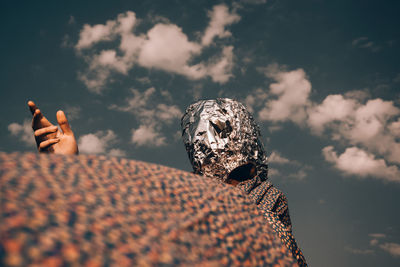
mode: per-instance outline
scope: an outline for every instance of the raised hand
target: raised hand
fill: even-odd
[[[57,112],[57,121],[62,131],[59,130],[58,127],[49,122],[43,115],[37,107],[33,101],[28,101],[28,105],[33,116],[32,121],[32,127],[34,131],[34,135],[39,152],[51,153],[60,154],[78,154],[78,148],[76,140],[65,115],[61,110]]]

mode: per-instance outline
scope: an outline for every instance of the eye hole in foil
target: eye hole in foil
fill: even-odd
[[[222,138],[226,138],[228,135],[232,130],[232,128],[229,121],[227,120],[224,122],[218,121],[215,123],[211,121],[209,121],[210,123],[213,127],[217,134]]]
[[[230,121],[226,120],[225,125],[226,125],[221,134],[221,137],[224,138],[228,137],[228,136],[232,131],[232,127],[230,123]]]
[[[225,127],[224,126],[226,125],[221,125],[221,122],[219,121],[216,122],[218,123],[214,123],[211,121],[209,121],[211,125],[212,125],[214,129],[217,133],[219,136],[220,134]]]

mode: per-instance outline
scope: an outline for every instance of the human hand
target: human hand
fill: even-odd
[[[57,121],[62,131],[59,130],[58,127],[49,122],[43,115],[37,107],[33,101],[28,101],[28,105],[33,116],[32,121],[32,127],[34,131],[34,135],[39,152],[61,154],[78,154],[78,148],[76,140],[65,115],[63,111],[59,110],[56,115],[57,117]]]

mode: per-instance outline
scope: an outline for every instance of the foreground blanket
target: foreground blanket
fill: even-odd
[[[271,228],[265,218],[252,202],[236,188],[205,177],[158,165],[131,160],[89,155],[66,156],[25,153],[0,153],[0,266],[25,266],[30,265],[53,266],[133,266],[171,266],[182,265],[205,266],[235,265],[240,266],[297,266],[296,261]]]

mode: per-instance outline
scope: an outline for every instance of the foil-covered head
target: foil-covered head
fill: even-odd
[[[181,120],[182,136],[187,152],[195,173],[217,178],[222,181],[226,182],[230,173],[236,168],[250,163],[255,165],[257,173],[262,180],[267,179],[267,158],[263,145],[261,141],[259,128],[251,115],[242,104],[234,100],[226,98],[219,98],[215,100],[205,100],[199,101],[189,106],[186,111]]]

